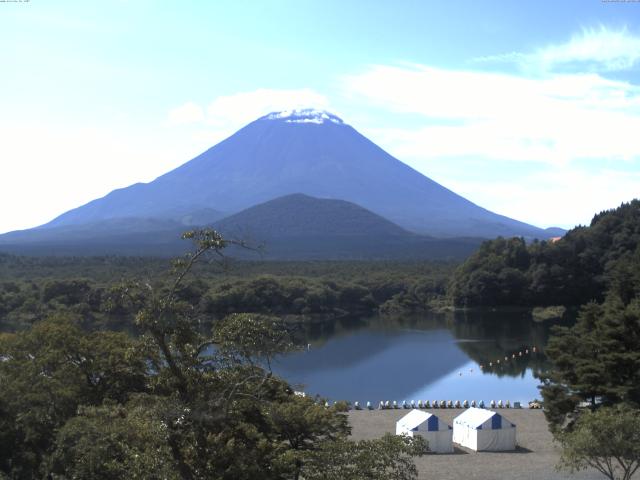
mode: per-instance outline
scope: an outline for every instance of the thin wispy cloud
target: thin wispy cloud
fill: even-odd
[[[180,125],[198,123],[205,120],[205,113],[203,108],[199,105],[191,101],[190,101],[178,107],[171,109],[168,114],[168,123],[171,125]]]
[[[626,28],[616,29],[601,26],[597,28],[585,28],[579,34],[572,36],[568,42],[543,47],[532,52],[509,52],[475,58],[474,62],[507,63],[516,64],[524,70],[548,72],[553,71],[607,72],[628,70],[639,67],[640,61],[640,36],[631,32]]]
[[[184,126],[192,129],[191,137],[194,145],[198,145],[205,149],[231,135],[237,130],[260,117],[275,111],[309,108],[330,109],[328,97],[312,89],[307,88],[293,89],[259,89],[215,97],[208,105],[203,105],[190,101],[169,110],[165,124],[172,126]]]
[[[190,101],[170,110],[167,115],[167,124],[172,125],[190,125],[205,129],[197,131],[195,135],[199,139],[220,140],[255,119],[272,112],[310,107],[324,109],[329,109],[329,101],[326,96],[308,88],[299,89],[259,89],[227,95],[217,97],[206,106]]]

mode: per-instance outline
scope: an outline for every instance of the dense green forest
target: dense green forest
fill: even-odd
[[[229,313],[244,312],[284,315],[291,321],[319,318],[328,319],[346,316],[366,316],[379,312],[388,313],[425,310],[443,303],[448,279],[455,265],[451,263],[425,262],[233,262],[227,259],[224,263],[208,262],[194,266],[194,278],[185,282],[176,294],[210,322]],[[159,289],[172,279],[167,273],[168,260],[164,259],[113,257],[40,258],[0,255],[0,330],[9,331],[24,329],[56,312],[63,312],[75,316],[83,327],[90,329],[133,329],[135,311],[122,302],[122,289],[133,282],[145,281]]]
[[[629,289],[622,295],[629,296],[635,294],[631,289],[629,280],[638,276],[638,271],[629,267],[639,254],[640,234],[640,200],[635,200],[612,210],[595,215],[589,227],[576,227],[556,242],[534,242],[530,244],[519,238],[505,239],[501,238],[483,243],[480,248],[455,271],[447,293],[455,306],[469,307],[507,305],[518,306],[546,306],[555,305],[578,306],[593,300],[599,302],[603,301],[608,288]]]

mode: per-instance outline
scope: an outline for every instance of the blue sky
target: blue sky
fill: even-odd
[[[515,2],[493,1],[241,1],[33,1],[0,3],[0,156],[2,163],[0,202],[6,206],[0,219],[0,232],[42,224],[62,212],[131,183],[150,180],[197,155],[258,116],[274,110],[311,106],[331,110],[393,155],[452,190],[493,211],[544,227],[588,223],[594,213],[639,196],[640,168],[640,2],[595,0]]]

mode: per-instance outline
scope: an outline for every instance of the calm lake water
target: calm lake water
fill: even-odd
[[[308,349],[279,358],[274,365],[274,371],[289,381],[297,389],[313,395],[318,394],[331,400],[359,401],[363,405],[369,400],[375,405],[381,400],[397,401],[426,400],[483,400],[488,404],[490,400],[519,401],[523,404],[540,396],[538,389],[539,382],[533,375],[547,368],[544,352],[550,325],[534,323],[528,314],[513,312],[486,312],[486,313],[435,315],[391,321],[380,318],[344,321],[321,326],[308,333]]]

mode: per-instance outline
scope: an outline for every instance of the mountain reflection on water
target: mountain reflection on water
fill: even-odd
[[[381,400],[473,400],[488,402],[493,399],[526,402],[540,396],[537,388],[539,383],[533,375],[546,367],[544,351],[551,324],[534,323],[528,313],[515,311],[459,312],[447,314],[429,314],[418,317],[395,319],[376,317],[365,319],[338,321],[311,326],[305,334],[309,348],[278,358],[273,369],[297,388],[313,395],[317,394],[330,399],[377,403]]]

